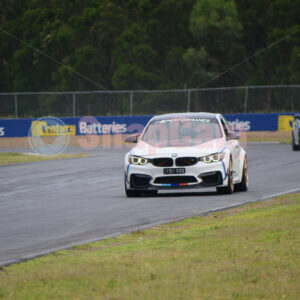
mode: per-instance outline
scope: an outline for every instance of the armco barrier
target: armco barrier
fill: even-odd
[[[111,134],[127,134],[141,132],[152,116],[127,116],[105,117],[97,117],[88,116],[84,117],[64,118],[60,119],[67,125],[62,129],[70,135],[88,135],[92,134],[96,135]],[[291,127],[294,113],[272,113],[268,114],[241,114],[225,115],[226,118],[235,130],[256,131],[286,131],[291,130]],[[37,119],[0,119],[0,137],[27,137],[32,124]],[[49,135],[50,130],[55,131],[56,129],[51,128],[43,121],[37,124],[42,135]]]

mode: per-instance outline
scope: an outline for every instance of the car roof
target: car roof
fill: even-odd
[[[221,114],[202,112],[189,112],[187,113],[174,113],[159,115],[153,117],[152,120],[160,120],[176,118],[204,118],[215,119],[219,117],[220,115]]]

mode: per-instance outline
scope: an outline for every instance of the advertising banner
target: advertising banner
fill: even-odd
[[[55,126],[48,124],[46,120],[28,119],[0,119],[0,137],[25,137],[29,135],[47,136],[56,135],[104,135],[131,134],[141,132],[152,116],[123,116],[95,117],[91,116],[60,118],[64,125],[55,124]],[[224,115],[234,130],[253,131],[290,131],[292,127],[293,113],[272,113],[268,114],[238,114]]]

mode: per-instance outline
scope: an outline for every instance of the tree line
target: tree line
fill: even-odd
[[[172,89],[223,86],[280,84],[298,84],[300,80],[300,0],[114,0],[27,0],[6,0],[0,2],[0,92],[93,90]],[[232,67],[236,67],[222,76],[217,75]],[[237,66],[241,62],[250,56],[250,59]]]

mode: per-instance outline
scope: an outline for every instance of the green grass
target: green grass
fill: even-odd
[[[300,194],[294,194],[205,216],[192,218],[162,226],[76,247],[71,250],[64,250],[20,264],[4,268],[0,272],[0,298],[9,299],[152,299],[299,299],[300,291],[300,263],[299,258],[300,240]]]
[[[55,156],[47,156],[33,155],[18,153],[6,152],[2,152],[4,153],[0,153],[0,165],[5,165],[23,163],[27,163],[32,162],[49,160],[58,159],[74,158],[81,157],[86,157],[89,155],[85,153],[75,154],[62,154]]]

